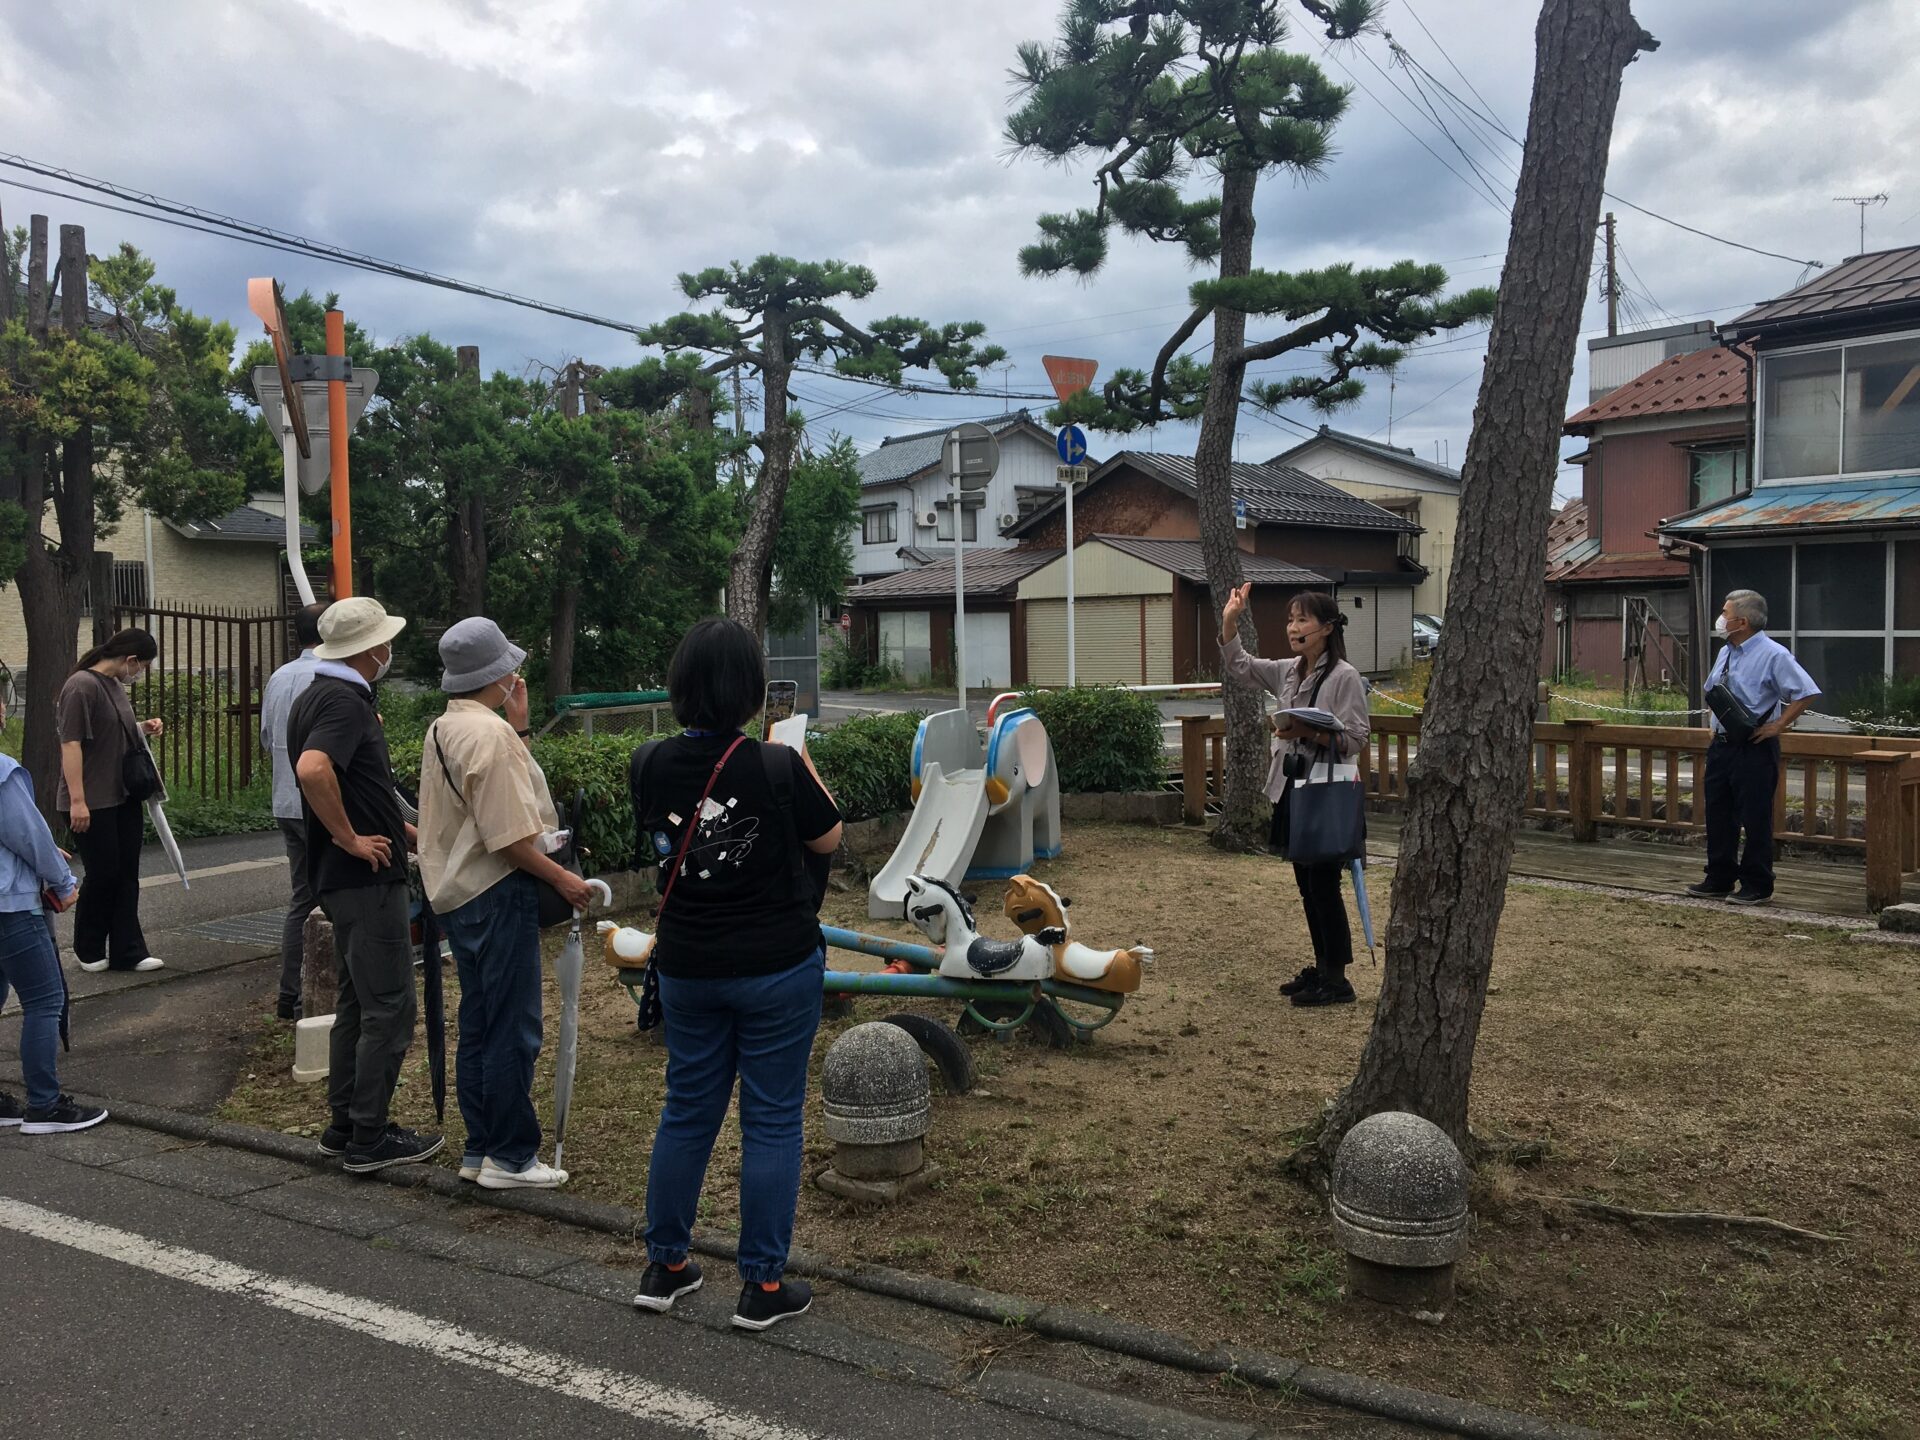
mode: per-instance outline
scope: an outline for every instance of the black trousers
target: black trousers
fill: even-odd
[[[1294,864],[1293,869],[1300,892],[1314,950],[1317,969],[1327,978],[1339,978],[1352,960],[1351,935],[1341,882],[1345,866],[1336,861],[1309,865]]]
[[[129,799],[117,805],[92,809],[88,831],[75,835],[76,850],[85,867],[75,910],[73,946],[80,961],[91,963],[106,959],[111,970],[130,970],[149,953],[138,915],[140,853],[144,836],[144,806]]]
[[[372,1145],[387,1128],[390,1102],[415,1028],[417,1005],[414,986],[407,889],[401,882],[322,891],[318,903],[334,926],[337,992],[334,1022],[330,1037],[329,1101],[333,1126],[350,1126],[355,1143]]]
[[[1773,892],[1773,812],[1781,765],[1779,740],[1737,744],[1717,737],[1707,752],[1705,783],[1705,814],[1707,837],[1706,885],[1716,889],[1732,889],[1736,882],[1747,892],[1765,896]],[[1745,834],[1744,852],[1740,845],[1742,830]]]

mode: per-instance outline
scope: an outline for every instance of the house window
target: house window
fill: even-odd
[[[1887,625],[1884,545],[1877,543],[1804,544],[1797,547],[1793,630],[1799,633],[1844,632],[1883,633]]]
[[[897,505],[863,509],[862,515],[862,543],[870,545],[897,543]]]
[[[1920,466],[1920,336],[1769,357],[1762,359],[1761,422],[1762,478],[1769,480],[1881,473]]]
[[[149,607],[149,600],[147,571],[144,562],[115,560],[113,570],[113,603],[117,606],[140,609]]]
[[[971,506],[964,506],[962,527],[963,543],[974,542],[978,540],[978,529],[979,509]],[[954,537],[951,505],[943,505],[938,510],[938,518],[937,539],[951,543]]]
[[[1689,453],[1690,485],[1690,508],[1696,509],[1732,498],[1749,488],[1749,458],[1745,447],[1693,448]]]
[[[1590,588],[1575,591],[1573,595],[1573,617],[1580,620],[1601,620],[1616,621],[1620,619],[1621,612],[1619,595],[1612,591]]]
[[[1755,591],[1767,600],[1769,608],[1769,629],[1779,636],[1790,634],[1793,621],[1793,557],[1791,545],[1715,549],[1712,554],[1711,587],[1707,625],[1711,627],[1729,593],[1740,588]]]

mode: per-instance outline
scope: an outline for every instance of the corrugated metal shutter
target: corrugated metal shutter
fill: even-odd
[[[1038,686],[1059,686],[1066,684],[1065,600],[1039,600],[1028,602],[1026,613],[1027,670],[1029,683]]]
[[[1076,602],[1076,677],[1083,683],[1140,684],[1141,656],[1140,600],[1131,596]]]
[[[1173,684],[1172,611],[1171,596],[1154,596],[1147,599],[1145,617],[1146,658],[1147,662],[1145,684]]]

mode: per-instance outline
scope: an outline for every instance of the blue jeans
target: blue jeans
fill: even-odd
[[[439,918],[454,955],[461,989],[455,1094],[467,1132],[465,1158],[472,1163],[490,1157],[498,1168],[521,1171],[536,1159],[542,1132],[531,1095],[535,1061],[542,1044],[541,954],[536,882],[518,870],[479,896]]]
[[[738,1267],[744,1282],[777,1282],[783,1275],[791,1242],[802,1163],[803,1116],[812,1044],[821,1013],[824,947],[799,964],[775,974],[736,978],[690,979],[661,975],[660,986],[668,1059],[666,1096],[652,1152],[648,1182],[646,1237],[649,1260],[672,1265],[684,1260],[711,1150],[739,1077],[742,1144]]]
[[[59,1022],[66,996],[58,959],[44,914],[36,910],[0,914],[0,1007],[4,1005],[10,987],[19,994],[23,1009],[20,1051],[28,1109],[53,1107],[59,1098],[56,1062]]]

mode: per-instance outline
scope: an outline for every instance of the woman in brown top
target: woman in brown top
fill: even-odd
[[[1275,745],[1266,792],[1275,805],[1272,841],[1275,850],[1285,850],[1289,757],[1299,755],[1315,766],[1346,761],[1364,748],[1371,729],[1364,680],[1345,657],[1344,632],[1346,621],[1331,594],[1301,591],[1290,602],[1287,634],[1292,660],[1271,660],[1248,656],[1237,635],[1237,624],[1248,603],[1252,585],[1243,585],[1230,594],[1222,618],[1223,675],[1227,683],[1257,686],[1275,695],[1280,709],[1319,708],[1339,718],[1339,731],[1316,730],[1284,715],[1274,721]],[[1298,1007],[1353,1003],[1356,996],[1344,973],[1352,957],[1349,923],[1341,887],[1344,862],[1293,865],[1314,948],[1315,962],[1279,988]]]
[[[127,794],[122,767],[129,748],[163,732],[162,720],[137,721],[125,688],[148,672],[159,648],[151,633],[128,628],[84,655],[59,694],[56,723],[61,744],[61,776],[56,797],[85,868],[75,912],[73,945],[82,970],[152,971],[164,963],[149,953],[139,919],[139,855],[144,835],[144,805]]]

